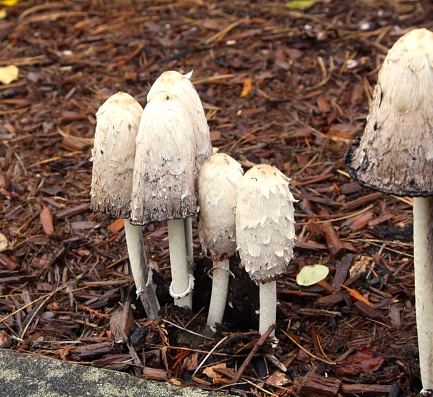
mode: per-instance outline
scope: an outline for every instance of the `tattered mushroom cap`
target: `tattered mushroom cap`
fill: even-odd
[[[194,131],[194,136],[196,143],[196,149],[197,175],[199,169],[205,160],[212,155],[212,145],[210,139],[209,129],[201,100],[190,79],[192,72],[184,75],[176,71],[167,71],[162,73],[160,77],[153,84],[147,96],[147,100],[151,101],[153,97],[159,93],[164,92],[170,95],[175,95],[182,103],[190,115]]]
[[[293,202],[296,201],[289,189],[289,179],[273,166],[263,164],[252,167],[239,181],[237,185],[238,192],[236,208],[236,234],[237,246],[242,263],[252,279],[261,282],[267,281],[284,272],[293,256],[293,249],[295,236],[294,221],[294,211]]]
[[[199,233],[204,250],[210,250],[213,260],[220,260],[228,258],[236,252],[235,225],[235,209],[237,193],[236,183],[242,177],[243,173],[241,165],[235,160],[227,154],[219,153],[207,159],[200,170],[198,180],[198,187],[200,214]]]
[[[173,95],[163,92],[156,95],[147,104],[142,114],[136,141],[137,148],[134,168],[131,204],[131,223],[136,224],[145,224],[152,221],[161,221],[191,217],[197,213],[197,201],[194,176],[195,168],[195,146],[192,126],[189,114],[181,102]]]
[[[129,213],[135,152],[135,141],[141,114],[143,110],[139,103],[127,93],[120,92],[110,97],[99,109],[96,115],[97,121],[94,142],[94,147],[92,151],[93,169],[91,187],[91,206],[93,210],[103,212],[112,216],[125,218],[129,217]]]
[[[345,162],[351,177],[359,180],[362,185],[391,194],[413,196],[424,196],[433,195],[433,108],[432,103],[433,81],[433,33],[425,29],[416,29],[401,37],[390,50],[379,73],[372,104],[363,136],[346,153]]]

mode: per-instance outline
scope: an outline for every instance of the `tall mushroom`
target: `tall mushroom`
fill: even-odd
[[[243,266],[253,280],[259,284],[260,307],[259,324],[260,335],[265,333],[270,326],[276,322],[276,277],[286,269],[293,255],[293,251],[295,235],[294,224],[294,210],[293,203],[296,201],[289,189],[289,179],[273,166],[263,164],[252,167],[239,181],[237,185],[238,194],[236,205],[236,234],[237,246]]]
[[[237,193],[236,184],[243,174],[242,166],[228,154],[218,153],[207,159],[200,170],[198,180],[199,208],[200,206],[199,226],[201,242],[205,251],[209,250],[213,261],[212,278],[212,290],[207,322],[208,327],[222,322],[226,304],[229,280],[229,259],[236,251],[235,226],[235,209]]]
[[[175,299],[175,305],[192,307],[192,293],[194,278],[188,271],[188,263],[184,224],[183,219],[196,215],[198,210],[194,176],[196,172],[195,159],[195,144],[193,124],[187,110],[176,96],[165,92],[160,92],[151,98],[143,111],[136,140],[137,148],[134,169],[131,208],[131,215],[132,223],[141,225],[149,222],[160,221],[168,221],[168,230],[172,281],[170,292]]]
[[[210,138],[209,129],[202,104],[198,94],[190,80],[193,72],[183,75],[176,71],[164,71],[158,78],[152,86],[147,96],[147,100],[151,101],[153,97],[159,93],[164,92],[170,95],[175,95],[185,108],[191,118],[194,134],[196,152],[195,157],[196,164],[195,177],[197,177],[199,169],[207,158],[212,155],[212,146]],[[193,261],[192,222],[192,218],[185,218],[184,223],[188,260],[188,268],[192,275]]]
[[[424,389],[433,389],[433,226],[433,131],[433,108],[431,100],[433,89],[433,33],[425,29],[417,29],[409,32],[400,38],[389,51],[379,73],[372,104],[363,136],[346,152],[345,159],[347,168],[352,178],[357,179],[363,185],[390,194],[413,197],[414,235],[414,262],[416,301],[416,313],[421,376]]]
[[[159,305],[151,279],[151,273],[148,268],[144,246],[141,227],[131,225],[129,221],[133,171],[135,155],[135,142],[140,118],[143,110],[139,103],[127,93],[119,92],[108,99],[99,109],[96,115],[97,121],[94,143],[94,147],[92,151],[93,169],[91,187],[91,206],[93,210],[102,212],[115,217],[125,218],[125,233],[130,262],[137,293],[141,300],[149,318],[158,319]]]

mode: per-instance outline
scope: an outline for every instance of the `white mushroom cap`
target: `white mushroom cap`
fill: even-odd
[[[223,153],[219,153],[212,156],[205,161],[200,170],[198,180],[199,203],[200,209],[200,236],[202,243],[204,249],[210,251],[214,260],[221,260],[231,257],[236,251],[235,226],[235,209],[237,193],[236,183],[242,177],[243,173],[242,167],[238,162],[228,155]]]
[[[109,214],[115,217],[129,217],[130,200],[132,187],[132,181],[135,153],[135,141],[141,114],[143,110],[139,103],[127,93],[119,92],[110,97],[99,109],[96,115],[97,120],[94,143],[92,151],[93,169],[91,187],[91,206],[93,210]]]
[[[263,282],[271,280],[276,276],[284,272],[293,255],[293,249],[295,236],[294,221],[294,211],[293,202],[296,201],[289,189],[289,179],[273,166],[263,164],[252,167],[239,181],[237,185],[238,192],[236,208],[236,235],[237,245],[242,263],[252,279],[259,282]]]
[[[131,204],[131,223],[136,224],[145,224],[152,221],[161,221],[191,217],[197,213],[197,201],[194,176],[195,170],[195,145],[191,120],[185,107],[176,96],[162,92],[153,97],[147,104],[142,114],[136,141],[137,148],[134,168]]]
[[[196,161],[198,165],[197,171],[206,159],[212,155],[212,147],[210,139],[209,129],[202,104],[198,94],[189,78],[190,78],[193,72],[183,75],[176,71],[167,71],[162,73],[152,86],[147,96],[147,100],[150,101],[160,92],[165,92],[171,95],[175,95],[182,103],[187,110],[190,116],[194,130],[194,135],[196,142]]]
[[[433,89],[433,33],[425,29],[417,29],[409,32],[399,39],[390,50],[379,73],[378,82],[375,88],[373,101],[363,137],[346,153],[345,161],[351,176],[364,185],[384,192],[399,195],[420,196],[433,195],[433,107],[431,101]]]

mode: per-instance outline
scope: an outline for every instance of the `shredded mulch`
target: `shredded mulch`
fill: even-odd
[[[433,2],[424,1],[386,0],[372,1],[321,0],[306,10],[286,8],[284,1],[83,1],[56,1],[25,1],[7,9],[0,23],[0,66],[17,65],[20,78],[0,87],[0,346],[15,351],[126,372],[140,377],[251,396],[415,396],[421,389],[415,321],[411,200],[369,191],[348,177],[342,157],[355,138],[362,134],[378,71],[389,47],[410,28],[432,27]],[[239,258],[232,258],[229,300],[224,322],[213,335],[205,327],[211,282],[207,274],[213,263],[202,254],[194,222],[195,238],[196,285],[193,312],[173,307],[168,291],[170,270],[166,224],[149,224],[143,229],[161,308],[161,322],[149,321],[135,297],[122,222],[88,209],[92,164],[90,158],[97,109],[111,95],[121,90],[129,93],[145,106],[146,94],[154,80],[165,70],[194,71],[193,80],[203,102],[211,130],[213,146],[239,160],[245,170],[258,163],[273,164],[291,178],[292,191],[296,199],[296,253],[285,274],[278,281],[277,348],[258,334],[258,288],[239,267]],[[299,287],[295,277],[303,266],[321,262],[330,268],[328,279],[310,287]],[[116,334],[127,335],[120,344],[113,341]]]

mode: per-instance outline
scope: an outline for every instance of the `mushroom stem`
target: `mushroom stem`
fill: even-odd
[[[158,314],[160,307],[151,278],[152,274],[148,266],[144,245],[141,226],[135,226],[130,223],[129,219],[124,219],[124,226],[128,252],[134,281],[135,282],[137,297],[139,296],[149,319],[156,320],[160,318]]]
[[[174,299],[175,306],[192,308],[192,300],[193,276],[188,271],[188,262],[186,244],[184,219],[167,220],[168,228],[168,232],[172,282],[170,288],[170,292]]]
[[[192,225],[192,218],[190,217],[185,219],[184,220],[185,239],[186,247],[187,260],[188,270],[191,275],[193,272],[193,246]]]
[[[433,294],[433,197],[413,197],[413,204],[414,230],[414,259],[416,316],[420,366],[422,385],[424,389],[433,389],[433,306],[431,302]]]
[[[230,274],[229,271],[229,259],[219,261],[214,261],[212,272],[212,291],[208,315],[207,322],[207,326],[214,326],[218,323],[222,323],[227,299],[229,279]]]
[[[259,284],[260,313],[259,316],[259,331],[261,335],[262,335],[268,330],[270,326],[276,323],[276,304],[277,296],[276,281],[270,281]],[[275,331],[274,329],[270,336],[275,336]]]

